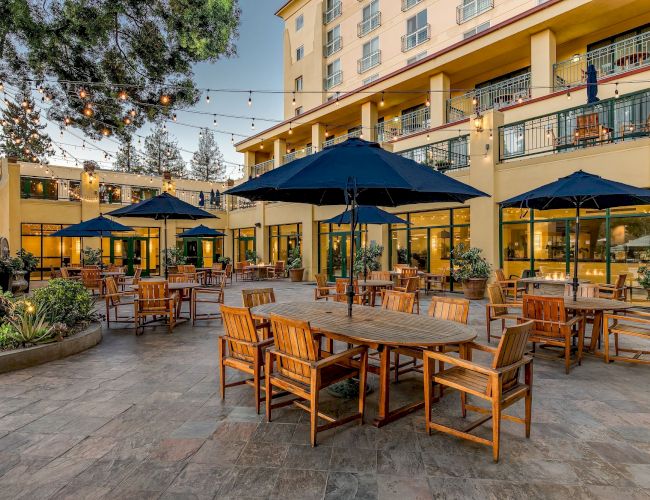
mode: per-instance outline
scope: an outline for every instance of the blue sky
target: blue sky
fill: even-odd
[[[286,0],[239,0],[242,13],[236,57],[221,60],[211,64],[200,64],[195,67],[195,77],[198,87],[209,88],[260,89],[279,90],[283,87],[282,44],[283,22],[273,14]],[[193,114],[181,111],[177,113],[179,123],[167,122],[169,133],[176,138],[181,148],[190,151],[195,151],[198,141],[198,130],[180,124],[187,123],[212,129],[250,135],[254,133],[251,129],[252,117],[283,119],[283,94],[259,94],[253,96],[253,106],[248,108],[248,94],[219,94],[211,93],[209,105],[203,97],[193,109],[207,112],[246,116],[246,119],[218,118],[218,127],[213,127],[213,117]],[[70,153],[83,159],[103,160],[103,153],[88,147],[81,149],[81,141],[67,133],[61,138],[57,127],[47,127],[53,140],[77,145],[77,147],[66,147]],[[216,138],[226,161],[243,163],[243,156],[235,152],[229,133],[215,133]],[[95,143],[110,153],[116,151],[118,145],[106,139]],[[255,133],[272,124],[256,120]],[[227,173],[237,176],[236,167],[227,166]],[[149,131],[148,127],[143,127],[138,133],[146,136]],[[182,152],[185,159],[188,163],[192,153]],[[52,164],[65,164],[61,159],[53,159]],[[103,168],[111,168],[107,163],[100,163]],[[74,134],[81,135],[80,131],[72,129]]]

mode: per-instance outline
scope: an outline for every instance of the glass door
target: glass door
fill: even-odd
[[[202,249],[198,238],[185,238],[184,241],[184,254],[186,258],[186,264],[195,266],[199,267],[201,258],[200,254]]]
[[[238,261],[241,262],[247,260],[247,254],[255,250],[255,238],[251,237],[239,237],[238,242]]]
[[[344,233],[329,233],[328,249],[328,279],[333,280],[338,277],[347,277],[347,253],[348,255],[347,245],[349,236]]]
[[[139,237],[112,237],[110,240],[110,261],[117,266],[126,266],[128,275],[133,275],[135,266],[140,266],[142,270],[142,274],[146,276],[150,274],[149,263],[149,255],[150,251],[149,244],[149,238]]]

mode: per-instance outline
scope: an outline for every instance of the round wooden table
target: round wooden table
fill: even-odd
[[[593,331],[589,347],[590,352],[595,352],[598,340],[603,331],[603,316],[606,311],[620,311],[629,309],[635,306],[631,303],[609,299],[578,297],[575,302],[572,297],[564,297],[565,307],[570,310],[582,313],[592,312],[594,316]]]
[[[377,290],[380,289],[392,288],[394,286],[394,282],[391,280],[377,280],[370,279],[366,280],[358,280],[358,286],[362,288],[368,289],[370,293],[370,305],[374,307],[377,293]]]
[[[102,271],[101,274],[104,277],[117,277],[124,276],[125,274],[125,272],[121,271]]]
[[[295,303],[271,303],[253,307],[251,311],[254,317],[267,320],[274,314],[298,320],[308,321],[313,330],[328,338],[357,345],[365,345],[372,349],[377,349],[380,354],[380,367],[369,366],[369,371],[379,374],[379,402],[378,415],[373,424],[379,427],[423,407],[424,401],[419,401],[391,411],[390,406],[390,356],[392,348],[407,347],[433,348],[448,345],[458,345],[473,341],[476,337],[476,332],[469,326],[454,322],[436,319],[425,315],[408,314],[361,306],[353,306],[353,316],[347,317],[347,304],[331,302],[299,302]]]

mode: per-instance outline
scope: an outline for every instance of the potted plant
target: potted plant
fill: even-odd
[[[13,271],[10,287],[12,294],[16,295],[25,292],[28,286],[28,284],[25,278],[26,271],[24,270],[23,263],[22,259],[18,257],[10,258]]]
[[[165,256],[164,257],[164,265],[167,272],[173,274],[177,272],[178,266],[186,264],[186,257],[184,254],[182,249],[176,248],[167,249]]]
[[[252,264],[256,264],[258,260],[258,258],[257,254],[255,250],[246,250],[245,255],[245,257],[246,261],[251,263]]]
[[[375,241],[372,241],[368,247],[358,248],[356,251],[354,267],[354,271],[355,275],[363,274],[365,280],[369,271],[375,271],[379,270],[381,266],[380,259],[383,253],[383,246],[378,245]]]
[[[93,266],[95,265],[99,266],[101,263],[101,251],[98,249],[93,249],[87,246],[82,252],[82,259],[83,265],[89,266]]]
[[[30,277],[31,273],[38,267],[39,261],[32,253],[25,250],[21,248],[17,253],[17,257],[22,260],[22,265],[23,269],[26,273],[25,275],[25,279],[27,283],[26,293],[29,292],[30,284]]]
[[[452,251],[452,255],[454,264],[452,272],[453,279],[462,283],[464,296],[468,299],[480,299],[484,298],[487,281],[491,274],[491,266],[481,254],[483,249],[472,247],[465,249],[464,245],[460,244]]]
[[[637,280],[640,286],[643,287],[646,292],[648,298],[650,301],[650,269],[646,266],[640,266],[637,271],[638,276]]]
[[[299,247],[294,247],[290,252],[288,256],[287,263],[287,268],[289,271],[289,277],[292,282],[302,282],[304,275],[304,269],[302,265],[302,261],[300,249]]]

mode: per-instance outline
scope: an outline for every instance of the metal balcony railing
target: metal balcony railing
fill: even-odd
[[[594,104],[585,105],[553,113],[506,125],[499,128],[500,157],[502,161],[537,155],[560,153],[605,144],[618,142],[650,136],[650,89],[601,101]]]
[[[358,23],[358,37],[362,37],[381,26],[381,12],[378,12],[368,18]]]
[[[402,11],[406,11],[410,9],[421,2],[423,0],[402,0],[402,5],[401,9]]]
[[[328,57],[334,54],[342,49],[342,37],[340,36],[334,39],[330,42],[325,45],[324,50],[324,57]]]
[[[650,66],[650,31],[582,54],[575,54],[571,59],[559,62],[554,65],[554,82],[555,90],[561,90],[586,83],[587,68],[590,63],[594,65],[599,79],[626,72],[632,69],[646,66]]]
[[[295,159],[302,158],[308,156],[312,154],[313,150],[312,145],[286,154],[283,158],[283,165],[289,163]]]
[[[241,197],[234,197],[233,209],[241,209],[250,208],[255,206],[255,202]]]
[[[464,2],[457,6],[456,10],[457,16],[457,24],[461,24],[493,8],[494,6],[494,0],[473,0],[469,2]]]
[[[481,113],[490,109],[497,109],[528,100],[531,98],[531,74],[529,72],[486,87],[480,88],[459,96],[453,97],[447,100],[447,121],[450,122],[461,120],[477,112]]]
[[[264,162],[254,165],[251,169],[251,177],[257,177],[273,169],[274,167],[274,159],[271,159]]]
[[[381,52],[382,51],[378,50],[358,60],[358,73],[361,74],[377,66],[381,63]]]
[[[324,79],[324,84],[325,90],[328,90],[342,83],[342,71],[340,70],[328,76]]]
[[[465,135],[455,138],[441,141],[404,151],[398,154],[422,164],[429,166],[435,170],[443,172],[468,167],[470,163],[470,159],[468,150],[469,146],[469,135]]]
[[[356,138],[361,137],[362,133],[362,129],[358,129],[343,135],[335,137],[332,137],[328,139],[323,143],[323,147],[326,147],[341,143],[345,141],[350,138]]]
[[[388,142],[397,138],[409,135],[428,129],[430,126],[430,108],[425,107],[384,122],[377,124],[376,129],[376,133],[378,142]]]
[[[328,24],[329,23],[338,17],[342,15],[342,5],[341,1],[336,1],[330,9],[325,12],[323,16],[324,24]]]
[[[430,24],[428,24],[414,32],[402,36],[401,42],[402,48],[402,52],[408,51],[421,44],[424,43],[430,39],[431,33]]]

